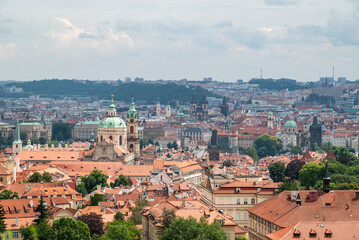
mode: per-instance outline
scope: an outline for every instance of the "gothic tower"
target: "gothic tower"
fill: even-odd
[[[212,133],[211,139],[208,147],[209,157],[209,161],[219,161],[220,159],[220,146],[218,142],[217,130],[213,130]]]
[[[313,120],[313,122],[309,129],[310,133],[310,144],[315,144],[317,146],[321,147],[322,141],[322,124],[318,122],[318,120],[316,116],[315,116]]]
[[[20,138],[20,135],[19,120],[17,115],[16,129],[15,136],[12,146],[13,148],[13,153],[14,155],[18,155],[18,154],[22,153],[22,142]]]
[[[159,97],[156,104],[156,115],[157,117],[161,116],[161,107],[159,99]]]
[[[127,123],[127,147],[129,151],[134,153],[134,154],[137,159],[140,155],[140,147],[138,133],[138,129],[137,112],[135,108],[134,100],[132,97],[132,100],[130,108],[128,112]]]

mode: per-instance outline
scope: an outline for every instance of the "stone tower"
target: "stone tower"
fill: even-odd
[[[128,112],[127,121],[127,147],[129,151],[134,153],[134,154],[137,159],[140,155],[140,146],[138,132],[138,127],[137,112],[135,108],[134,100],[132,97],[132,100],[130,108]]]
[[[270,112],[272,111],[268,112],[267,119],[267,126],[269,129],[273,129],[274,125],[274,117],[272,112]]]
[[[220,159],[220,146],[218,142],[217,130],[213,130],[212,133],[211,139],[208,147],[209,157],[209,161],[219,161]]]
[[[313,120],[313,122],[309,129],[310,133],[310,144],[315,144],[317,146],[321,147],[322,143],[322,124],[318,122],[318,120],[316,116],[315,116]]]
[[[159,99],[159,97],[156,104],[156,115],[157,117],[161,116],[161,107]]]

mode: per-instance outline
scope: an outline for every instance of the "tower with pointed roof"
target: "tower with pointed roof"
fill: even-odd
[[[17,115],[16,125],[16,129],[15,136],[12,146],[13,152],[14,155],[18,155],[18,154],[22,153],[22,142],[20,138],[20,133],[19,120]]]
[[[138,125],[137,112],[135,108],[135,105],[133,97],[132,100],[130,108],[128,112],[127,121],[127,147],[129,151],[134,153],[134,154],[137,159],[140,155],[140,146],[138,132]]]
[[[268,112],[267,117],[267,126],[269,129],[273,129],[274,125],[274,117],[272,112],[270,112],[272,111]]]
[[[327,160],[326,159],[325,164],[324,176],[322,180],[323,180],[323,191],[327,193],[330,192],[330,180],[328,166]]]

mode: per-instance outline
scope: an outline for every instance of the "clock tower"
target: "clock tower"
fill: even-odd
[[[138,133],[138,129],[137,112],[135,108],[134,100],[132,97],[132,100],[130,108],[128,112],[127,123],[127,147],[129,151],[134,153],[136,159],[139,158],[140,154],[140,147]]]

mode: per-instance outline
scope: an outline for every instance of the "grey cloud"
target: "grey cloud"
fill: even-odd
[[[339,46],[346,45],[359,46],[359,14],[353,14],[348,18],[343,18],[339,15],[335,13],[332,13],[327,23],[328,24],[324,26],[314,25],[304,25],[296,27],[290,31],[293,33],[297,33],[300,38],[305,40],[314,41],[318,39],[326,38],[333,46]]]
[[[12,31],[12,30],[9,25],[13,22],[15,21],[11,18],[5,16],[0,13],[0,33],[11,33]]]

